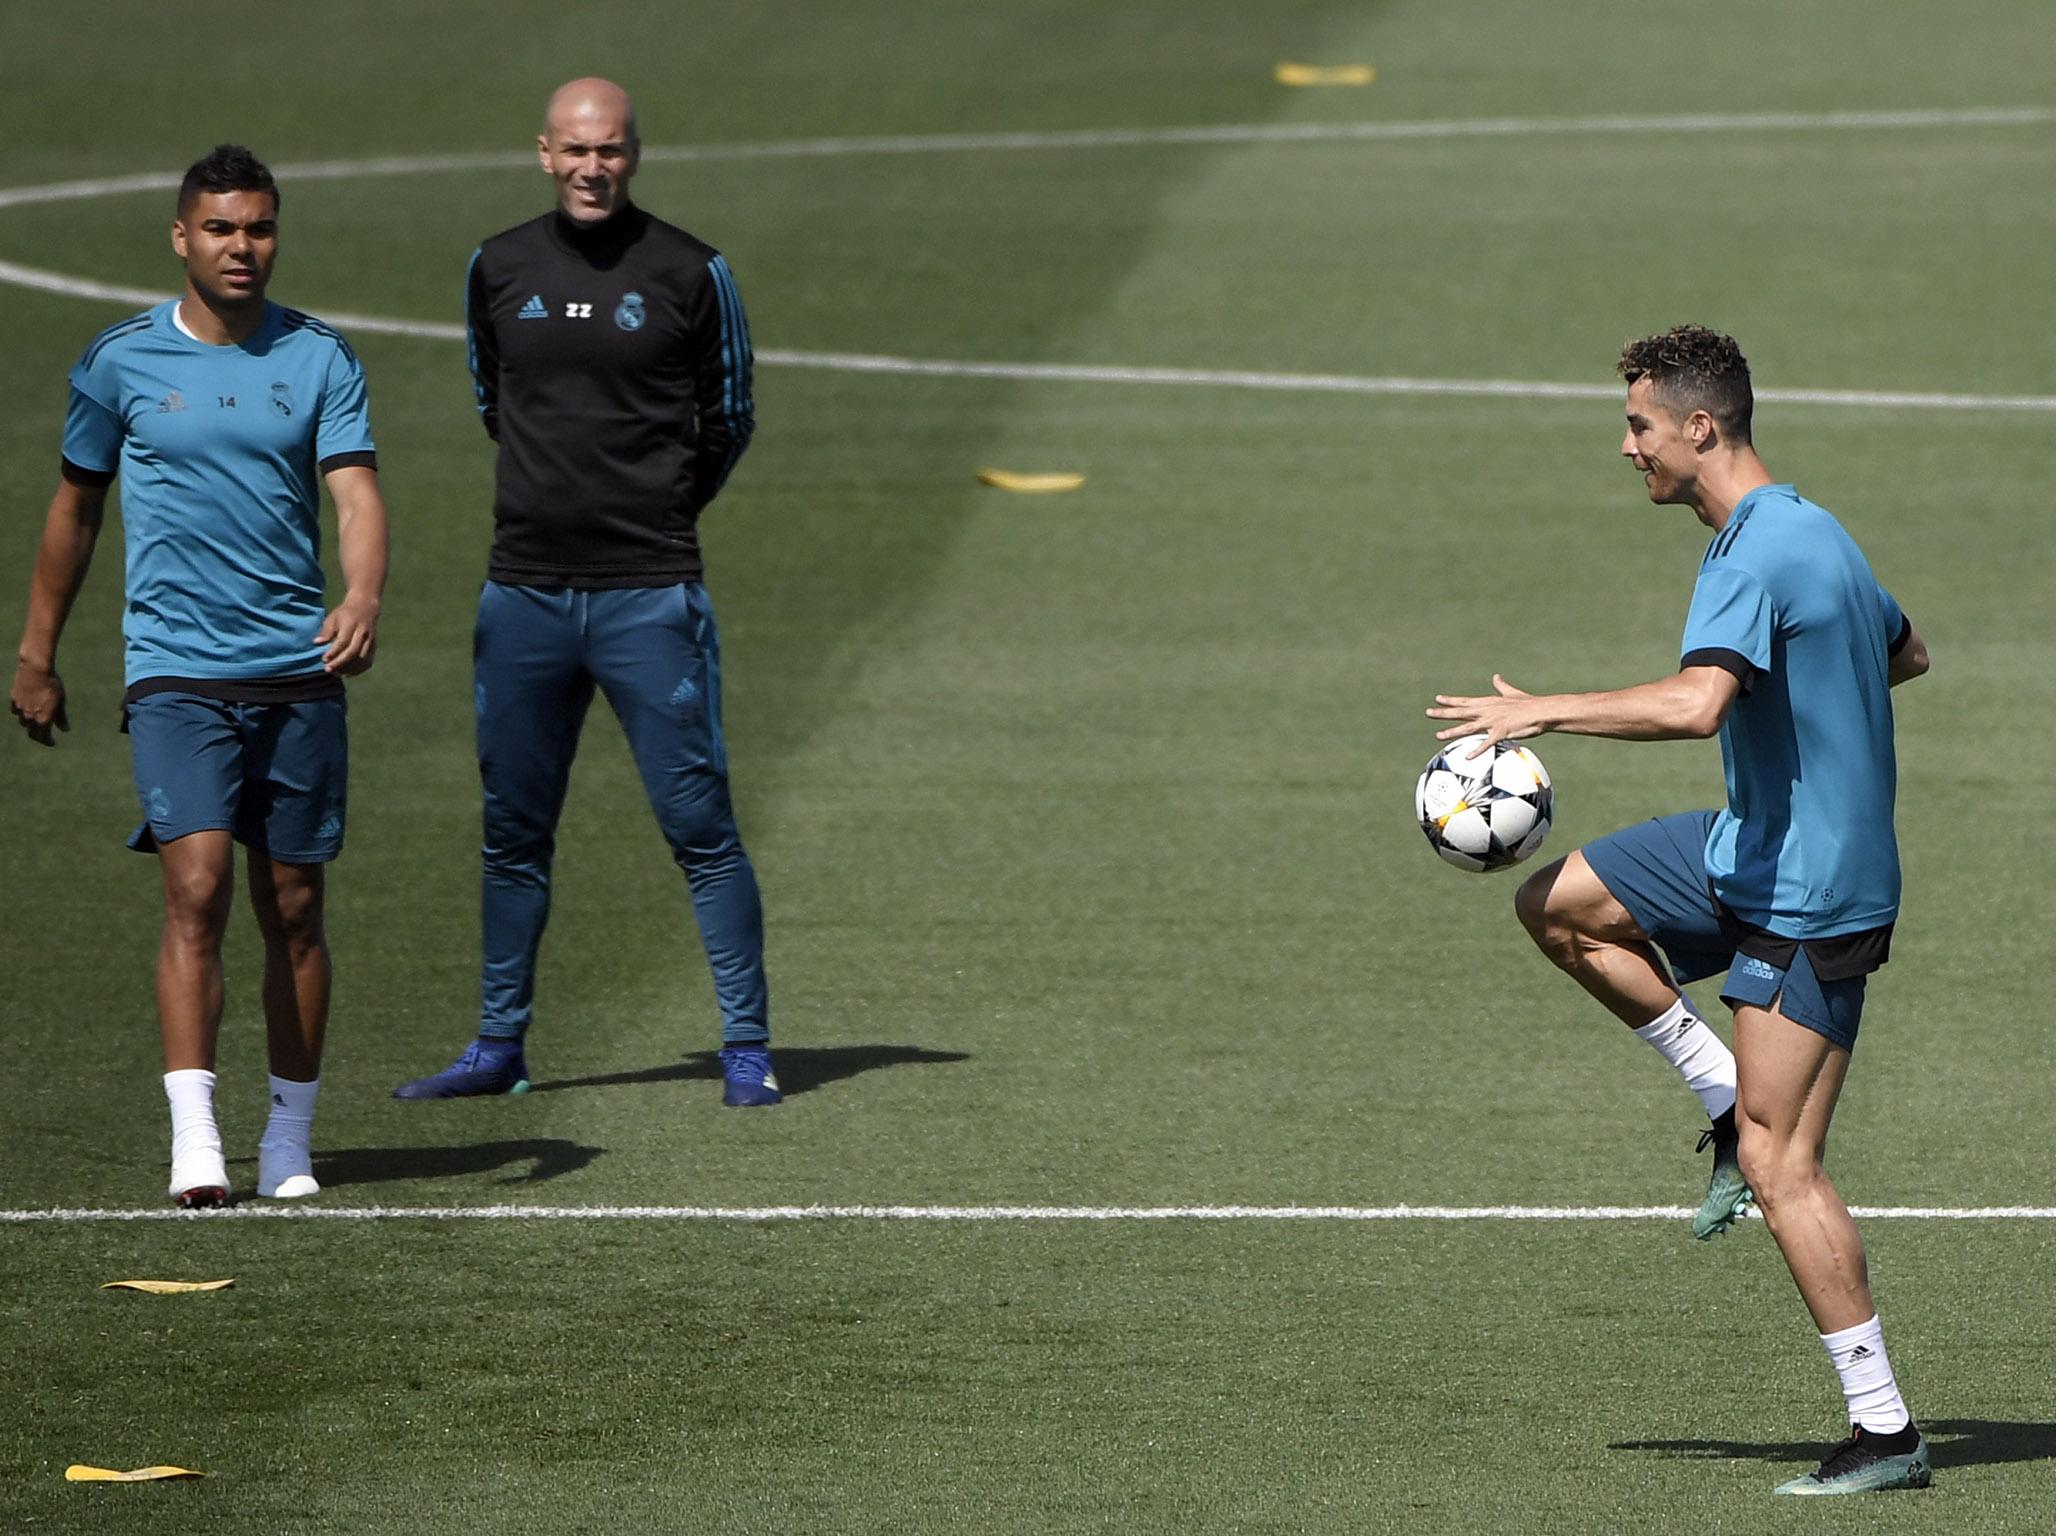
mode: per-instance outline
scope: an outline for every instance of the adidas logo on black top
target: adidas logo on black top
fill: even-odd
[[[549,312],[539,294],[533,294],[516,315],[518,320],[541,319],[548,318]]]

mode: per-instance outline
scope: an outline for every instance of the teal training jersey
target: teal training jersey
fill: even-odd
[[[1890,925],[1897,915],[1901,881],[1893,820],[1896,776],[1888,661],[1910,631],[1898,604],[1877,582],[1861,550],[1831,515],[1784,484],[1748,493],[1709,546],[1698,577],[1683,637],[1684,665],[1722,664],[1742,678],[1744,689],[1720,730],[1728,798],[1707,839],[1706,866],[1718,897],[1744,921],[1788,938],[1817,940]]]
[[[325,611],[318,517],[320,474],[340,466],[375,463],[362,367],[340,334],[302,313],[267,303],[260,329],[240,345],[214,346],[187,335],[174,321],[175,299],[111,327],[94,340],[73,370],[63,449],[67,477],[92,484],[119,473],[126,556],[125,671],[128,685],[156,677],[233,680],[300,676],[321,671],[322,648],[314,641]]]

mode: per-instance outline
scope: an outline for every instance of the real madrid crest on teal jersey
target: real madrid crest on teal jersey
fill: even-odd
[[[638,331],[645,322],[644,300],[638,292],[630,292],[623,297],[613,314],[614,324],[625,331]]]

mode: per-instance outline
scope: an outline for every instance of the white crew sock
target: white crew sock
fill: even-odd
[[[221,1152],[222,1144],[213,1105],[216,1077],[215,1072],[198,1069],[184,1069],[163,1074],[163,1081],[172,1121],[172,1156],[174,1164],[193,1153],[203,1151]]]
[[[1734,1107],[1737,1097],[1737,1074],[1733,1053],[1681,997],[1669,1010],[1647,1025],[1632,1031],[1653,1047],[1678,1070],[1701,1103],[1710,1119],[1717,1119]]]
[[[1879,1319],[1874,1315],[1869,1321],[1835,1333],[1820,1336],[1838,1376],[1847,1403],[1850,1422],[1874,1433],[1891,1434],[1906,1427],[1911,1418],[1899,1391],[1887,1356]]]
[[[267,1198],[277,1196],[291,1198],[316,1193],[319,1189],[312,1176],[311,1149],[311,1126],[319,1090],[319,1080],[300,1082],[269,1076],[270,1106],[266,1127],[259,1146],[259,1194]]]

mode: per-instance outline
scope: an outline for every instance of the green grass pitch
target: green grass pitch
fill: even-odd
[[[457,342],[360,332],[396,541],[379,666],[353,690],[352,841],[331,882],[338,999],[317,1136],[324,1207],[1685,1205],[1703,1177],[1690,1098],[1528,949],[1497,881],[1439,865],[1407,815],[1435,690],[1612,686],[1668,669],[1702,537],[1617,463],[1617,400],[1389,395],[760,367],[758,441],[705,524],[742,824],[765,887],[785,1108],[720,1111],[705,964],[616,727],[596,710],[572,784],[524,1099],[403,1106],[389,1088],[453,1056],[475,1015],[477,786],[469,739],[468,627],[489,533],[490,466]],[[117,1],[0,13],[4,187],[177,170],[218,139],[244,139],[274,164],[521,153],[552,85],[591,69],[630,85],[652,147],[920,135],[1633,117],[1639,128],[650,159],[637,195],[728,253],[763,351],[1605,386],[1620,341],[1689,318],[1736,333],[1764,389],[2041,397],[2041,408],[1763,403],[1757,436],[1771,466],[1843,516],[1934,646],[1935,674],[1898,696],[1907,907],[1840,1113],[1833,1167],[1863,1206],[2048,1205],[2046,945],[2056,853],[2056,545],[2046,534],[2056,143],[2034,9],[2011,0],[1740,0],[1728,6],[1028,0],[737,7],[327,4],[221,12]],[[0,1532],[2047,1531],[2056,1493],[2050,1221],[1870,1221],[1866,1231],[1895,1362],[1936,1450],[1931,1492],[1794,1512],[1767,1495],[1839,1433],[1833,1378],[1761,1225],[1701,1247],[1675,1221],[738,1222],[414,1220],[0,1223]],[[0,741],[0,1210],[155,1208],[165,1153],[150,983],[155,870],[120,847],[134,812],[119,704],[119,544],[111,528],[62,650],[75,727],[54,754]],[[509,167],[286,179],[278,298],[309,310],[452,324],[475,241],[548,206],[541,175]],[[67,367],[123,305],[0,284],[0,625],[13,637],[56,460]],[[0,262],[169,291],[167,193],[0,206]],[[1545,739],[1560,816],[1549,852],[1719,792],[1716,749]],[[253,933],[237,915],[221,1073],[232,1173],[249,1183],[263,1102]],[[1017,498],[975,483],[980,466],[1085,472],[1078,494]],[[1294,91],[1271,79],[1280,61],[1374,65],[1372,86]],[[69,1486],[72,1463],[205,1469],[200,1483]],[[229,1292],[163,1299],[99,1291],[106,1279],[235,1276]],[[1989,107],[2031,117],[1823,124],[1823,113],[1960,113]],[[1718,131],[1675,121],[1714,114],[1804,119]]]

